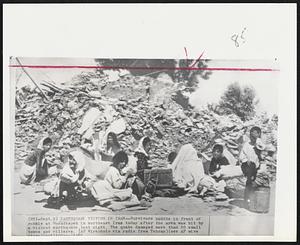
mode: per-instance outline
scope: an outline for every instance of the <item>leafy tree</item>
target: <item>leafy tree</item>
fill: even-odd
[[[197,89],[199,81],[197,77],[199,76],[203,79],[207,80],[213,72],[206,70],[191,70],[187,69],[185,70],[174,70],[172,75],[171,75],[174,81],[183,85],[184,87],[184,91],[192,93],[193,92]],[[178,60],[177,67],[181,68],[186,67],[190,67],[196,61],[192,60]],[[209,60],[199,60],[196,64],[195,68],[207,68],[208,66]]]
[[[235,114],[238,116],[244,121],[252,117],[255,113],[255,106],[257,105],[258,101],[256,98],[256,93],[254,89],[252,87],[246,86],[243,88],[236,82],[231,84],[230,84],[227,89],[222,96],[220,101],[219,104],[219,110],[220,114]]]

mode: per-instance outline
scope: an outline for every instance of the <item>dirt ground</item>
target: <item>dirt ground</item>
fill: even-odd
[[[46,204],[48,196],[36,186],[25,186],[19,184],[17,176],[15,176],[14,190],[12,199],[13,211],[15,215],[58,215],[66,213],[67,214],[80,214],[87,213],[95,215],[107,214],[142,215],[188,215],[211,216],[225,215],[240,216],[256,215],[267,216],[274,215],[275,191],[275,183],[271,184],[270,208],[268,213],[257,213],[251,212],[244,208],[243,207],[243,199],[231,199],[224,201],[217,201],[209,202],[192,195],[187,195],[175,198],[161,197],[157,197],[153,199],[151,208],[141,209],[141,207],[133,207],[127,210],[116,211],[112,211],[106,208],[101,207],[96,203],[88,201],[77,204],[74,210],[64,208],[58,209],[48,208]]]

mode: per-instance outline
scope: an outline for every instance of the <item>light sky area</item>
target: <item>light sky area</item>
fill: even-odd
[[[246,85],[251,86],[255,89],[259,102],[257,106],[257,111],[265,111],[269,114],[277,114],[278,88],[279,71],[268,72],[262,71],[213,71],[209,79],[205,80],[200,78],[198,88],[190,97],[190,103],[198,108],[205,105],[208,103],[217,103],[229,84],[237,82],[242,86]],[[220,61],[217,60],[209,62],[208,67],[245,68],[269,68],[278,69],[278,65],[274,62],[258,61],[254,60],[250,61]]]
[[[57,69],[53,68],[49,69],[32,69],[26,68],[26,69],[34,79],[40,80],[53,81],[57,83],[61,83],[69,81],[75,76],[83,72],[93,72],[95,69],[76,69],[78,68],[70,69]],[[97,65],[93,59],[87,58],[23,58],[18,58],[23,65],[83,65],[87,66],[89,65],[94,66],[92,65]],[[22,85],[22,83],[28,83],[28,77],[23,73],[21,73],[21,78],[18,82],[18,86]],[[14,60],[12,64],[18,64]],[[20,74],[21,69],[19,69]],[[18,76],[18,72],[16,75]]]
[[[217,103],[229,84],[237,81],[241,86],[250,85],[255,89],[259,103],[257,106],[257,111],[265,111],[271,115],[277,113],[278,89],[279,72],[277,71],[268,72],[262,71],[213,71],[208,80],[200,78],[198,88],[194,93],[190,95],[190,102],[192,105],[200,108],[204,106],[208,103]],[[39,80],[54,81],[58,83],[70,81],[74,76],[84,71],[89,72],[95,71],[92,69],[32,69],[26,68],[27,70],[34,79]],[[279,68],[277,62],[273,61],[255,60],[244,61],[236,60],[212,60],[208,63],[208,67],[223,68],[270,68],[277,69]],[[93,59],[86,58],[58,58],[20,58],[21,63],[24,65],[96,65]],[[25,83],[31,83],[28,78],[24,73],[21,73],[19,68],[16,76],[19,86]],[[13,61],[12,64],[18,64]]]

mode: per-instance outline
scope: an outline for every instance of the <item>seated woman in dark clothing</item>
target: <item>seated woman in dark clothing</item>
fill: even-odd
[[[149,155],[148,155],[150,148],[151,141],[149,137],[143,137],[139,142],[139,144],[136,150],[135,151],[134,155],[137,159],[137,171],[136,175],[143,181],[144,181],[144,170],[146,169],[148,169],[152,168],[148,166]]]
[[[223,146],[218,144],[214,145],[214,146],[212,151],[213,155],[210,165],[209,169],[209,173],[212,175],[213,174],[223,166],[225,165],[229,165],[229,163],[226,157],[224,156],[223,155]]]
[[[38,182],[48,177],[48,167],[49,169],[48,163],[45,157],[45,155],[50,149],[52,145],[52,141],[50,137],[45,137],[39,141],[38,145],[36,150],[30,154],[29,154],[25,160],[24,164],[20,171],[20,175],[21,183],[24,184],[31,184],[34,182]]]
[[[135,151],[134,156],[136,159],[137,166],[136,167],[137,171],[136,172],[136,176],[133,176],[135,177],[129,179],[129,186],[133,189],[133,193],[137,196],[139,200],[144,199],[148,201],[151,201],[151,194],[154,192],[155,188],[155,184],[154,182],[153,184],[151,179],[145,187],[144,180],[144,170],[147,169],[151,169],[148,164],[149,156],[148,154],[151,146],[151,141],[149,137],[143,137],[139,142],[139,144]]]

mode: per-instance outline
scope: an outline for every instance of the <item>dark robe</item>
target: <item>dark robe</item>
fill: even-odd
[[[46,158],[43,165],[43,160],[45,156],[45,152],[44,151],[40,149],[36,149],[35,151],[28,156],[25,160],[25,164],[31,166],[37,165],[36,166],[36,177],[35,181],[39,181],[47,177],[48,175],[48,164]]]
[[[220,169],[220,167],[225,165],[229,165],[229,163],[226,157],[223,156],[217,159],[216,158],[212,158],[209,169],[209,173],[212,174],[216,171]]]
[[[144,181],[144,170],[146,169],[150,169],[150,166],[149,168],[148,163],[149,157],[144,154],[140,152],[136,152],[134,155],[137,159],[137,171],[136,175],[140,178],[143,183]]]

